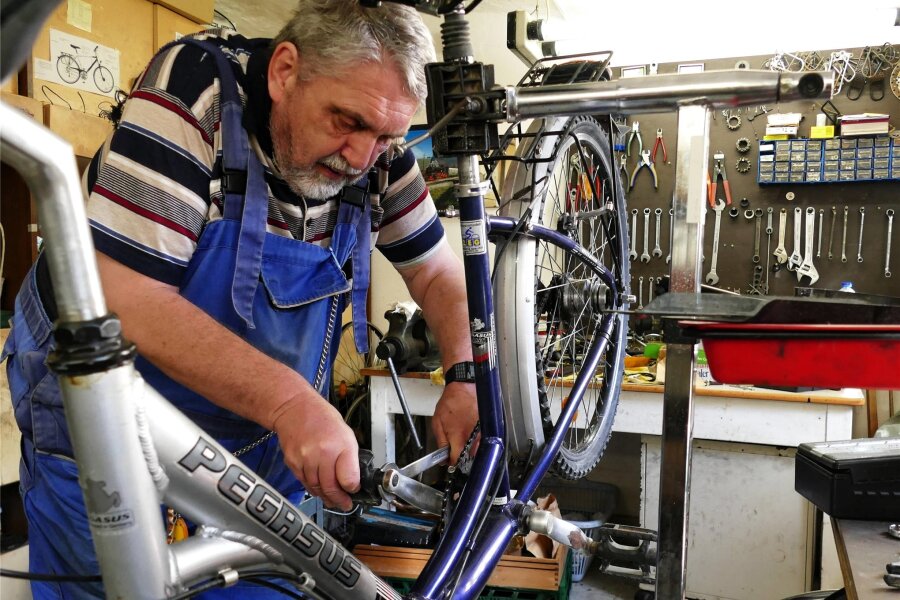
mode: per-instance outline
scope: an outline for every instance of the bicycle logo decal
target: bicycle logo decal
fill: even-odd
[[[111,494],[106,491],[106,482],[87,479],[87,495],[90,500],[90,506],[98,510],[89,512],[89,520],[91,527],[95,530],[120,530],[129,528],[135,525],[133,513],[130,509],[120,509],[121,502],[120,494],[114,490]]]
[[[465,255],[486,254],[486,241],[484,220],[476,220],[474,221],[461,221],[462,237],[462,250]]]

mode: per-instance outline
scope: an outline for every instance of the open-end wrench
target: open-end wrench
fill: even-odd
[[[673,217],[674,215],[674,209],[670,208],[668,212],[669,216],[670,224],[669,249],[669,251],[665,260],[666,264],[669,264],[671,260],[671,251],[673,239],[674,227]]]
[[[831,260],[833,259],[833,245],[834,233],[837,216],[837,210],[835,205],[831,207],[832,218],[829,238],[828,247],[828,259]]]
[[[648,291],[648,304],[652,303],[654,292],[655,285],[654,282],[654,278],[649,276],[648,281],[649,288]]]
[[[721,220],[722,212],[726,205],[721,199],[717,199],[714,209],[715,213],[715,219],[711,265],[711,269],[707,274],[705,278],[706,283],[710,285],[716,285],[719,280],[716,270],[719,244]]]
[[[637,223],[637,219],[638,209],[634,208],[631,212],[632,216],[631,231],[631,246],[630,250],[629,255],[630,260],[634,261],[637,257],[636,249]]]
[[[760,251],[761,229],[761,222],[763,211],[760,207],[755,210],[756,225],[755,232],[754,254],[751,261],[756,264],[760,262]]]
[[[778,244],[773,254],[776,258],[777,265],[782,265],[788,261],[788,255],[785,248],[786,218],[786,209],[782,208],[779,213],[779,223]]]
[[[769,273],[771,258],[771,243],[773,230],[772,225],[773,207],[767,207],[767,225],[766,229],[767,239],[767,249],[766,254],[767,260],[765,270],[765,286],[762,292],[764,295],[768,295],[769,285]]]
[[[841,261],[844,263],[848,262],[846,254],[847,229],[848,221],[849,207],[846,205],[844,206],[843,227],[842,240],[841,257]]]
[[[662,256],[662,253],[660,245],[660,229],[662,209],[657,208],[654,210],[655,220],[655,246],[652,252],[652,256],[657,258]]]
[[[818,242],[817,247],[816,258],[821,258],[822,237],[823,233],[824,209],[819,209],[819,215],[818,238]]]
[[[649,243],[649,226],[651,209],[646,207],[643,211],[644,217],[644,228],[643,251],[640,257],[640,261],[646,264],[650,262],[650,255],[648,251]]]
[[[809,286],[815,284],[819,277],[818,273],[813,264],[813,249],[815,233],[815,228],[816,210],[812,207],[807,207],[806,212],[805,227],[806,233],[804,258],[802,263],[797,270],[797,278],[799,283],[804,275],[810,278]]]
[[[794,228],[794,238],[793,251],[788,260],[787,269],[794,272],[802,263],[802,257],[800,253],[802,217],[803,210],[799,207],[795,207],[794,212],[794,218],[793,222]]]
[[[865,207],[860,206],[859,210],[860,214],[860,223],[858,245],[858,254],[857,259],[858,263],[863,263],[862,249],[863,233],[864,229]]]
[[[638,309],[643,309],[644,305],[643,304],[643,288],[644,276],[639,276],[639,284]]]
[[[895,211],[892,209],[887,209],[886,214],[888,219],[888,223],[886,247],[884,277],[889,278],[891,277],[890,264],[891,242],[892,234],[892,224]]]

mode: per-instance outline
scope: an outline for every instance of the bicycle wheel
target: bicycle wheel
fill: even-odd
[[[110,92],[114,86],[114,81],[113,76],[110,70],[104,66],[98,65],[95,70],[93,75],[94,83],[98,90],[104,93]]]
[[[367,323],[369,338],[369,351],[362,355],[357,350],[354,341],[352,323],[347,323],[342,327],[339,344],[332,367],[331,390],[331,402],[344,416],[346,422],[357,430],[364,437],[368,436],[369,415],[367,402],[369,387],[369,378],[360,372],[365,368],[385,368],[385,363],[375,355],[375,348],[383,336],[380,330],[370,323]]]
[[[61,54],[56,61],[57,72],[62,80],[67,83],[74,83],[80,78],[80,68],[75,58],[67,54]]]
[[[608,135],[596,120],[588,117],[556,117],[533,123],[506,178],[503,185],[501,215],[519,218],[531,207],[530,222],[554,229],[576,240],[612,273],[619,293],[613,295],[582,259],[546,242],[524,237],[514,239],[496,260],[495,279],[500,376],[507,419],[508,443],[512,454],[520,459],[540,450],[554,428],[576,377],[580,374],[587,350],[594,342],[596,320],[606,313],[613,319],[612,334],[595,376],[569,426],[553,469],[565,478],[578,479],[590,472],[599,461],[610,435],[622,377],[627,326],[625,316],[607,311],[626,309],[629,277],[625,200],[621,182],[615,177]]]

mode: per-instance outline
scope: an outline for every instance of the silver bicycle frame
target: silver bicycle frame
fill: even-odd
[[[130,362],[110,370],[86,375],[63,375],[59,379],[95,547],[109,598],[155,599],[173,595],[202,580],[219,575],[233,581],[238,567],[265,565],[285,573],[306,574],[302,588],[313,597],[334,598],[394,599],[400,596],[286,500],[142,381]],[[61,322],[84,322],[107,315],[71,146],[11,107],[0,103],[0,140],[6,161],[23,175],[36,196]],[[795,99],[800,78],[811,74],[734,72],[651,78],[654,82],[635,80],[508,91],[510,118],[566,113],[657,111],[699,105],[709,108]],[[160,508],[163,501],[201,525],[197,536],[167,547]],[[493,566],[479,562],[469,567],[475,581],[483,582]],[[831,79],[826,75],[824,95],[831,91]],[[690,82],[687,94],[679,82]]]

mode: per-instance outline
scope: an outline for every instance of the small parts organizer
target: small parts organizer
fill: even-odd
[[[823,183],[859,181],[900,180],[900,140],[894,140],[889,135],[822,139],[798,139],[779,141],[759,141],[758,169],[757,180],[760,185],[791,183]]]

